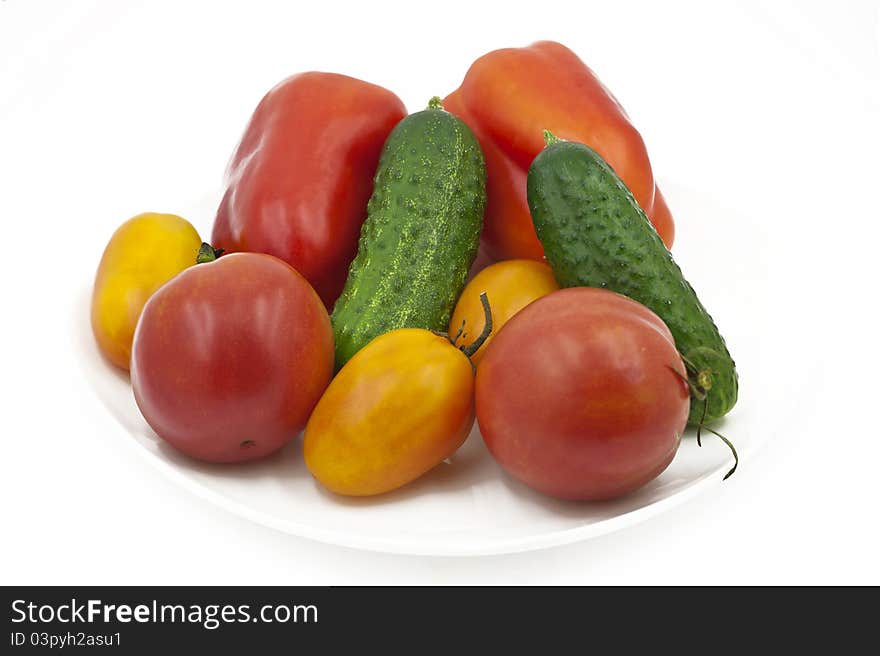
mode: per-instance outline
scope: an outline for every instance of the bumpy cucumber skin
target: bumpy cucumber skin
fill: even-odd
[[[350,267],[346,285],[331,315],[336,341],[336,365],[339,369],[359,350],[378,335],[401,327],[413,327],[444,331],[477,252],[486,200],[484,158],[478,142],[471,131],[460,119],[438,107],[408,115],[397,125],[385,143],[374,181],[374,190],[368,205],[368,216],[362,228],[357,255]]]
[[[549,146],[535,158],[528,173],[527,194],[533,222],[549,263],[562,287],[582,286],[603,287],[628,296],[652,309],[669,327],[679,352],[699,370],[710,370],[712,378],[705,421],[720,418],[732,409],[737,399],[738,381],[735,364],[717,327],[629,190],[612,169],[597,153],[583,144],[561,141]],[[698,424],[703,416],[704,402],[692,396],[689,423]]]

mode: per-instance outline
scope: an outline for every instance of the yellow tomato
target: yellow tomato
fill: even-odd
[[[550,267],[544,263],[531,260],[520,259],[497,262],[483,269],[467,284],[458,301],[451,318],[448,330],[453,339],[461,328],[462,332],[456,343],[460,345],[471,344],[485,327],[484,313],[479,297],[482,292],[486,292],[491,308],[494,327],[492,333],[472,357],[474,364],[478,364],[492,338],[508,320],[532,301],[559,289]]]
[[[132,341],[136,325],[144,305],[156,289],[185,268],[195,264],[201,241],[196,229],[187,221],[179,216],[168,214],[144,213],[129,219],[116,230],[105,249],[96,274],[91,304],[91,324],[99,348],[112,363],[124,369],[129,369]]]
[[[403,328],[378,336],[355,355],[337,374],[314,409],[305,430],[304,455],[307,466],[318,481],[336,493],[359,496],[374,495],[395,489],[419,477],[454,453],[465,440],[474,423],[474,381],[473,368],[467,356],[444,337],[422,329]]]

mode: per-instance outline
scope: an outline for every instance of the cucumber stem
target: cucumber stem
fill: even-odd
[[[486,291],[481,293],[479,297],[483,308],[485,320],[485,324],[483,329],[479,336],[470,344],[466,346],[459,347],[462,352],[470,359],[478,349],[483,345],[490,335],[493,329],[493,322],[491,310]]]
[[[732,453],[735,461],[733,466],[725,475],[722,480],[726,480],[733,475],[737,468],[739,463],[738,455],[733,443],[720,433],[711,428],[700,425],[700,428],[703,428],[719,438],[728,446]]]
[[[700,420],[697,426],[696,438],[698,447],[702,447],[701,432],[705,429],[719,438],[728,446],[734,457],[734,465],[725,475],[722,480],[727,480],[737,469],[739,462],[738,454],[732,442],[720,433],[705,425],[705,421],[708,409],[708,394],[711,389],[711,370],[705,370],[697,371],[693,364],[681,354],[679,354],[684,364],[687,375],[683,375],[673,367],[669,367],[688,387],[690,394],[699,400],[703,400],[703,408]]]
[[[698,400],[705,400],[712,386],[712,371],[709,369],[700,370],[687,358],[683,354],[679,353],[685,367],[686,375],[685,379],[693,396]],[[706,409],[704,408],[703,418],[705,418],[705,413]]]
[[[544,129],[543,132],[545,147],[548,147],[560,142],[562,140],[551,132],[550,130]]]
[[[442,110],[443,109],[441,97],[437,96],[433,96],[429,101],[428,105],[428,109],[438,109]]]
[[[722,480],[727,480],[736,470],[739,463],[738,454],[732,442],[718,432],[704,425],[706,415],[708,408],[708,394],[704,400],[704,404],[703,411],[700,422],[697,427],[697,442],[698,446],[702,447],[701,438],[701,431],[705,429],[721,439],[730,449],[734,457],[734,465],[725,475]]]
[[[223,254],[224,249],[214,249],[209,243],[203,242],[200,247],[196,259],[196,263],[199,264],[206,263],[214,261]]]

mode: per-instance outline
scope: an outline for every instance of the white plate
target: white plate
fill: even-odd
[[[128,440],[149,462],[189,491],[237,515],[291,534],[338,545],[387,552],[430,555],[476,555],[524,551],[568,543],[611,532],[649,518],[717,485],[733,461],[726,447],[709,434],[699,449],[690,431],[672,464],[659,478],[637,492],[613,502],[577,503],[547,499],[504,474],[487,453],[476,426],[466,443],[452,459],[404,489],[373,499],[352,499],[331,495],[314,482],[303,463],[299,439],[276,455],[260,462],[233,466],[208,465],[185,458],[163,443],[139,415],[127,376],[108,365],[98,353],[88,326],[88,295],[84,292],[76,322],[80,338],[83,370],[96,395],[120,424],[118,439]],[[759,335],[768,301],[767,260],[759,225],[685,188],[668,185],[663,189],[675,214],[678,233],[674,249],[675,257],[721,328],[736,359],[741,379],[741,399],[731,414],[716,427],[736,442],[744,468],[762,440],[754,398],[767,395],[767,362]],[[215,205],[210,197],[183,215],[209,217],[200,227],[202,235],[210,235],[210,221]]]

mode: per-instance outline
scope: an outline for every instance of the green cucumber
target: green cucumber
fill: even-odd
[[[333,310],[331,318],[336,340],[336,365],[339,369],[359,350],[374,338],[397,328],[410,327],[444,331],[477,252],[486,198],[484,158],[477,139],[461,120],[442,109],[439,98],[433,98],[428,109],[407,116],[394,128],[384,145],[375,177],[373,193],[369,201],[367,217],[362,227],[357,254],[350,267],[345,287]]]
[[[686,367],[691,391],[690,423],[699,425],[723,416],[731,410],[737,400],[738,380],[734,362],[717,327],[629,190],[612,169],[595,151],[583,144],[559,140],[545,132],[548,146],[534,159],[528,174],[527,188],[528,201],[534,225],[549,263],[561,287],[586,286],[606,288],[630,297],[654,311],[669,327]]]

